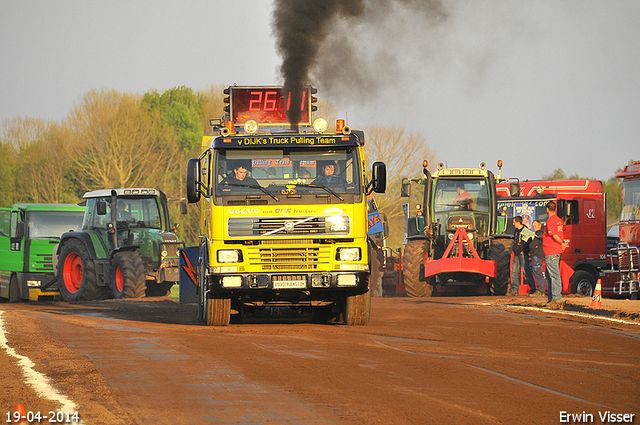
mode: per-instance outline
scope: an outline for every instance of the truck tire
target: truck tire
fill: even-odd
[[[490,291],[492,295],[506,295],[511,279],[510,265],[513,240],[505,238],[506,239],[495,239],[492,243],[489,254],[489,259],[497,262],[497,277],[492,279],[490,285]]]
[[[208,326],[226,326],[230,323],[231,311],[231,299],[227,297],[222,298],[208,298],[206,301],[206,307],[204,312],[205,320],[205,324]]]
[[[141,254],[137,251],[124,251],[116,254],[112,259],[110,268],[111,276],[111,288],[115,298],[140,298],[145,296],[146,282],[145,269]]]
[[[371,302],[371,290],[369,290],[362,294],[350,296],[346,297],[343,313],[343,321],[345,325],[352,326],[363,326],[368,324],[370,318]]]
[[[592,298],[596,283],[596,280],[592,274],[587,271],[583,270],[576,270],[570,279],[571,288],[571,292],[580,295]]]
[[[97,276],[94,262],[90,257],[86,248],[82,242],[76,239],[72,239],[63,245],[58,258],[57,276],[60,294],[63,300],[67,302],[88,301],[103,299],[105,294],[105,287],[101,287],[97,285]]]
[[[370,276],[369,280],[370,284],[370,290],[375,294],[381,296],[383,291],[379,287],[382,273],[380,270],[382,263],[380,259],[381,250],[377,249],[372,249],[371,253]]]
[[[8,299],[9,303],[16,303],[20,301],[19,294],[18,295],[19,292],[18,283],[16,275],[13,275],[10,280],[9,287],[9,291],[8,293],[9,297]]]
[[[409,240],[405,246],[404,253],[402,258],[403,264],[403,275],[405,288],[406,292],[409,297],[431,297],[433,294],[433,286],[429,285],[427,281],[420,281],[420,265],[424,263],[426,248],[426,244],[425,240],[416,239]]]

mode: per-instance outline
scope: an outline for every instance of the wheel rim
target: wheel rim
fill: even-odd
[[[118,266],[116,270],[116,285],[117,289],[119,292],[123,292],[124,284],[124,280],[122,268],[121,266]]]
[[[583,296],[589,297],[593,295],[593,289],[589,281],[585,279],[584,279],[579,282],[578,283],[576,289],[576,293]]]
[[[64,262],[63,275],[65,288],[71,293],[76,293],[81,286],[83,278],[83,266],[81,257],[77,253],[73,252],[68,254]]]

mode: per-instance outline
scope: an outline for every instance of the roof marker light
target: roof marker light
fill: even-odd
[[[314,130],[318,133],[324,133],[327,129],[328,125],[327,121],[323,118],[318,118],[314,120],[313,125]]]
[[[257,121],[253,120],[249,120],[245,122],[244,127],[245,132],[249,134],[254,134],[256,133],[258,129],[258,125]]]

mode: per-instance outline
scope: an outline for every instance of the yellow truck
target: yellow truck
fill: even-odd
[[[280,87],[232,87],[224,90],[229,107],[224,118],[211,121],[217,136],[203,138],[202,155],[187,162],[187,201],[201,205],[201,230],[197,270],[198,316],[208,326],[223,326],[229,324],[232,313],[247,313],[268,307],[288,307],[292,309],[312,311],[315,321],[340,321],[348,325],[366,325],[370,316],[370,300],[371,242],[368,238],[367,193],[386,191],[386,168],[383,162],[372,164],[371,179],[367,177],[364,154],[364,132],[351,130],[341,119],[337,121],[335,131],[327,132],[327,122],[319,117],[310,127],[313,89],[307,86],[300,104],[302,116],[300,124],[292,126],[287,121],[287,111],[291,103]]]

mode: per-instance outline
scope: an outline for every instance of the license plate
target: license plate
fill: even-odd
[[[297,279],[287,280],[273,279],[273,289],[298,289],[302,288],[302,289],[306,288],[306,279]]]

